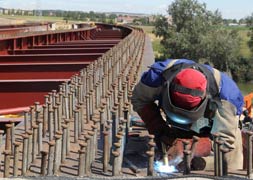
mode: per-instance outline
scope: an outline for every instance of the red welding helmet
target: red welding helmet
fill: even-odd
[[[207,80],[204,74],[197,70],[192,68],[186,68],[177,73],[174,78],[167,82],[167,89],[164,94],[163,101],[163,107],[166,113],[170,119],[178,123],[183,124],[188,124],[192,123],[200,118],[204,114],[207,103],[206,93],[207,85]]]
[[[178,73],[172,81],[172,85],[170,87],[170,95],[172,103],[176,106],[185,109],[190,110],[198,106],[204,98],[205,96],[207,84],[206,76],[197,70],[189,68],[187,68]]]

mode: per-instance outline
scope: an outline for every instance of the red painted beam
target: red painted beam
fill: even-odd
[[[120,39],[122,38],[112,37],[97,37],[94,39],[98,40],[102,40],[113,39],[117,39],[115,40]]]
[[[79,43],[86,44],[113,44],[111,43],[116,44],[122,40],[115,39],[117,40],[82,40],[68,41],[56,43],[54,44],[81,44]]]
[[[95,60],[103,55],[103,53],[90,53],[84,54],[80,53],[78,54],[50,54],[30,55],[0,55],[0,64],[9,63],[14,63],[12,64],[19,63],[53,63],[60,62],[58,63],[75,62],[91,62]]]
[[[35,49],[40,48],[110,48],[114,46],[116,44],[76,44],[60,45],[55,44],[51,45],[46,45],[34,46],[31,48],[37,48]]]
[[[111,48],[105,47],[107,48],[60,48],[36,49],[25,49],[17,50],[11,51],[13,50],[8,51],[10,55],[31,54],[64,54],[81,53],[104,53],[110,49]]]
[[[41,80],[43,79],[36,81],[27,81],[29,80],[23,81],[14,81],[4,82],[0,81],[0,109],[5,109],[12,108],[29,106],[33,104],[36,102],[44,103],[44,95],[45,95],[53,89],[58,90],[59,85],[63,83],[65,81],[64,79],[60,80]]]
[[[9,64],[1,65],[0,63],[0,80],[5,80],[9,81],[10,80],[31,79],[70,79],[72,75],[79,73],[80,70],[86,67],[89,63],[82,63],[78,62],[74,63],[72,61],[70,65],[70,63],[58,63],[50,64],[46,63],[42,64],[31,64],[33,63],[27,64]]]
[[[27,106],[25,107],[10,108],[6,109],[0,109],[0,115],[12,114],[16,114],[20,113],[24,111],[28,111],[30,108]],[[10,122],[8,121],[12,118],[0,118],[0,122]],[[13,120],[18,119],[20,118],[13,118]],[[21,121],[24,119],[23,117]]]

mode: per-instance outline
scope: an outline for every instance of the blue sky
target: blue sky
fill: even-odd
[[[166,9],[173,0],[0,0],[0,7],[10,8],[31,9],[52,9],[75,10],[87,11],[106,12],[130,12],[135,13],[158,14],[166,14]],[[207,9],[213,11],[217,9],[222,12],[223,18],[233,18],[238,19],[243,18],[252,14],[253,12],[253,0],[197,0],[202,3],[206,3]]]

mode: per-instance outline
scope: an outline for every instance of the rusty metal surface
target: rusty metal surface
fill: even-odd
[[[29,34],[11,39],[1,39],[0,44],[1,50],[0,54],[7,54],[5,55],[0,55],[0,82],[1,86],[0,95],[0,100],[3,102],[0,107],[4,109],[22,107],[29,105],[35,101],[42,102],[44,94],[52,89],[57,89],[59,84],[70,79],[75,74],[79,74],[79,71],[100,57],[111,48],[117,44],[123,37],[121,31],[115,31],[108,29],[103,32],[99,28],[99,33],[93,28],[86,28],[74,30],[49,32],[37,32],[38,34],[30,36]],[[5,27],[9,30],[15,30],[21,28],[28,28],[30,27],[16,26],[15,28]],[[110,36],[117,39],[97,40],[96,37],[102,38]],[[103,24],[99,27],[103,29]]]
[[[106,40],[100,40],[95,39],[91,40],[84,40],[86,41],[81,40],[69,41],[63,42],[59,42],[55,44],[76,44],[80,43],[85,44],[100,44],[113,43],[117,44],[118,43],[122,40],[121,39],[113,40],[112,39]]]
[[[32,45],[32,48],[28,49],[22,49],[30,46],[30,41],[29,37],[20,41],[14,41],[16,48],[13,50],[8,50],[11,55],[4,55],[0,56],[0,101],[5,103],[0,103],[0,109],[14,108],[27,106],[37,101],[42,103],[44,95],[52,89],[56,89],[61,83],[70,79],[73,74],[78,74],[80,70],[86,67],[86,66],[100,57],[107,51],[119,42],[121,39],[114,40],[70,40],[72,34],[65,33],[64,40],[60,38],[57,42],[45,45],[41,44],[39,45]],[[50,38],[41,35],[41,38],[33,41],[38,44],[39,42],[43,43],[44,42],[50,43]],[[113,37],[122,37],[121,33],[117,31]],[[110,34],[112,30],[105,31]],[[103,33],[98,36],[103,38]],[[91,39],[90,38],[86,36],[87,39]],[[90,32],[89,35],[93,35]],[[82,47],[80,48],[74,48],[76,47]],[[2,42],[5,43],[4,39]],[[16,49],[17,47],[21,49]]]
[[[103,55],[103,53],[87,53],[69,54],[65,53],[63,54],[48,54],[24,55],[4,55],[0,56],[0,64],[9,63],[15,64],[16,63],[42,63],[40,62],[47,63],[54,63],[58,62],[62,63],[67,62],[71,63],[71,61],[82,62],[91,62],[95,60]]]
[[[58,90],[58,86],[64,82],[69,79],[55,80],[43,80],[42,79],[35,81],[36,80],[24,81],[26,80],[19,81],[15,80],[15,81],[4,82],[0,82],[0,109],[16,108],[19,107],[29,106],[35,102],[37,101],[42,103],[44,101],[44,97],[47,93],[53,89]]]
[[[70,79],[71,76],[79,73],[80,69],[84,68],[90,63],[88,62],[85,63],[81,62],[72,62],[70,63],[36,63],[31,63],[10,64],[6,64],[4,65],[0,64],[0,83],[4,81],[3,80],[7,81],[14,80],[22,80],[43,79]]]
[[[38,49],[34,49],[16,50],[11,51],[10,49],[9,54],[13,55],[16,54],[16,55],[21,54],[62,54],[83,53],[104,53],[110,49],[111,48],[104,48],[99,47],[95,48],[58,48],[42,49],[43,48]]]
[[[82,44],[78,43],[80,44],[71,44],[67,45],[63,44],[59,44],[47,45],[34,46],[32,47],[36,49],[39,48],[95,48],[97,47],[102,48],[100,47],[106,48],[110,48],[114,46],[115,44],[116,43],[102,44],[91,44],[93,43],[88,44],[84,43],[85,44],[80,43]]]

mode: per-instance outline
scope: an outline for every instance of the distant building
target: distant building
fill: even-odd
[[[133,23],[133,20],[139,17],[134,16],[124,15],[119,15],[117,18],[117,22],[119,22],[125,24],[129,24]]]
[[[228,26],[239,26],[239,24],[237,23],[229,23]]]
[[[27,14],[33,16],[34,14],[34,12],[32,11],[27,11]]]
[[[49,12],[49,16],[55,16],[55,12],[51,11]]]
[[[149,21],[149,23],[152,23],[156,21],[157,16],[155,15],[150,16],[148,17]],[[170,25],[172,25],[172,16],[168,15],[164,17],[167,19],[167,23]]]

